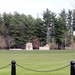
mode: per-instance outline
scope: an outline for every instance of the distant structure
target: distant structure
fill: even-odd
[[[32,43],[28,42],[27,44],[26,42],[26,50],[33,50],[33,47]]]
[[[47,44],[43,47],[39,47],[39,50],[49,50],[49,45]]]

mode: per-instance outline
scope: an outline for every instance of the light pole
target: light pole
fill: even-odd
[[[75,26],[72,25],[71,28],[71,48],[73,51],[74,47],[74,42],[75,30],[74,32],[73,27],[75,27]]]
[[[47,26],[47,43],[49,47],[50,50],[50,44],[51,40],[50,42],[51,38],[51,34],[52,24],[48,25]]]

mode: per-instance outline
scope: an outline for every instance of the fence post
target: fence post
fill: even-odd
[[[71,70],[70,75],[75,75],[75,62],[73,61],[71,61],[70,64],[71,64],[70,69],[71,67],[70,72]]]
[[[16,75],[16,62],[17,61],[13,60],[11,62],[11,75]]]

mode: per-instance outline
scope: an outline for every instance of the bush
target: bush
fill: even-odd
[[[50,49],[58,49],[58,44],[57,46],[54,40],[53,39],[51,44],[50,42]]]
[[[5,38],[2,36],[0,36],[0,49],[4,49],[8,47],[7,46]]]

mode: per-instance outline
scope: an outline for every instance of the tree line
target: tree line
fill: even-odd
[[[0,48],[7,48],[16,47],[16,48],[20,47],[20,48],[24,47],[27,42],[31,41],[31,42],[36,38],[38,38],[40,42],[40,45],[45,45],[47,42],[47,32],[49,28],[50,33],[49,31],[50,38],[49,36],[50,40],[50,43],[54,42],[53,41],[58,45],[58,49],[63,48],[66,46],[70,46],[72,42],[72,40],[74,41],[73,30],[75,30],[75,10],[68,10],[68,12],[64,11],[66,10],[64,9],[58,14],[57,14],[53,12],[48,9],[45,10],[46,11],[43,11],[42,17],[43,15],[43,19],[42,19],[38,17],[36,19],[31,15],[19,14],[18,12],[14,12],[14,14],[8,13],[10,14],[5,13],[5,12],[2,14],[0,14]],[[7,45],[3,46],[4,44],[2,40],[4,39],[6,44]]]

